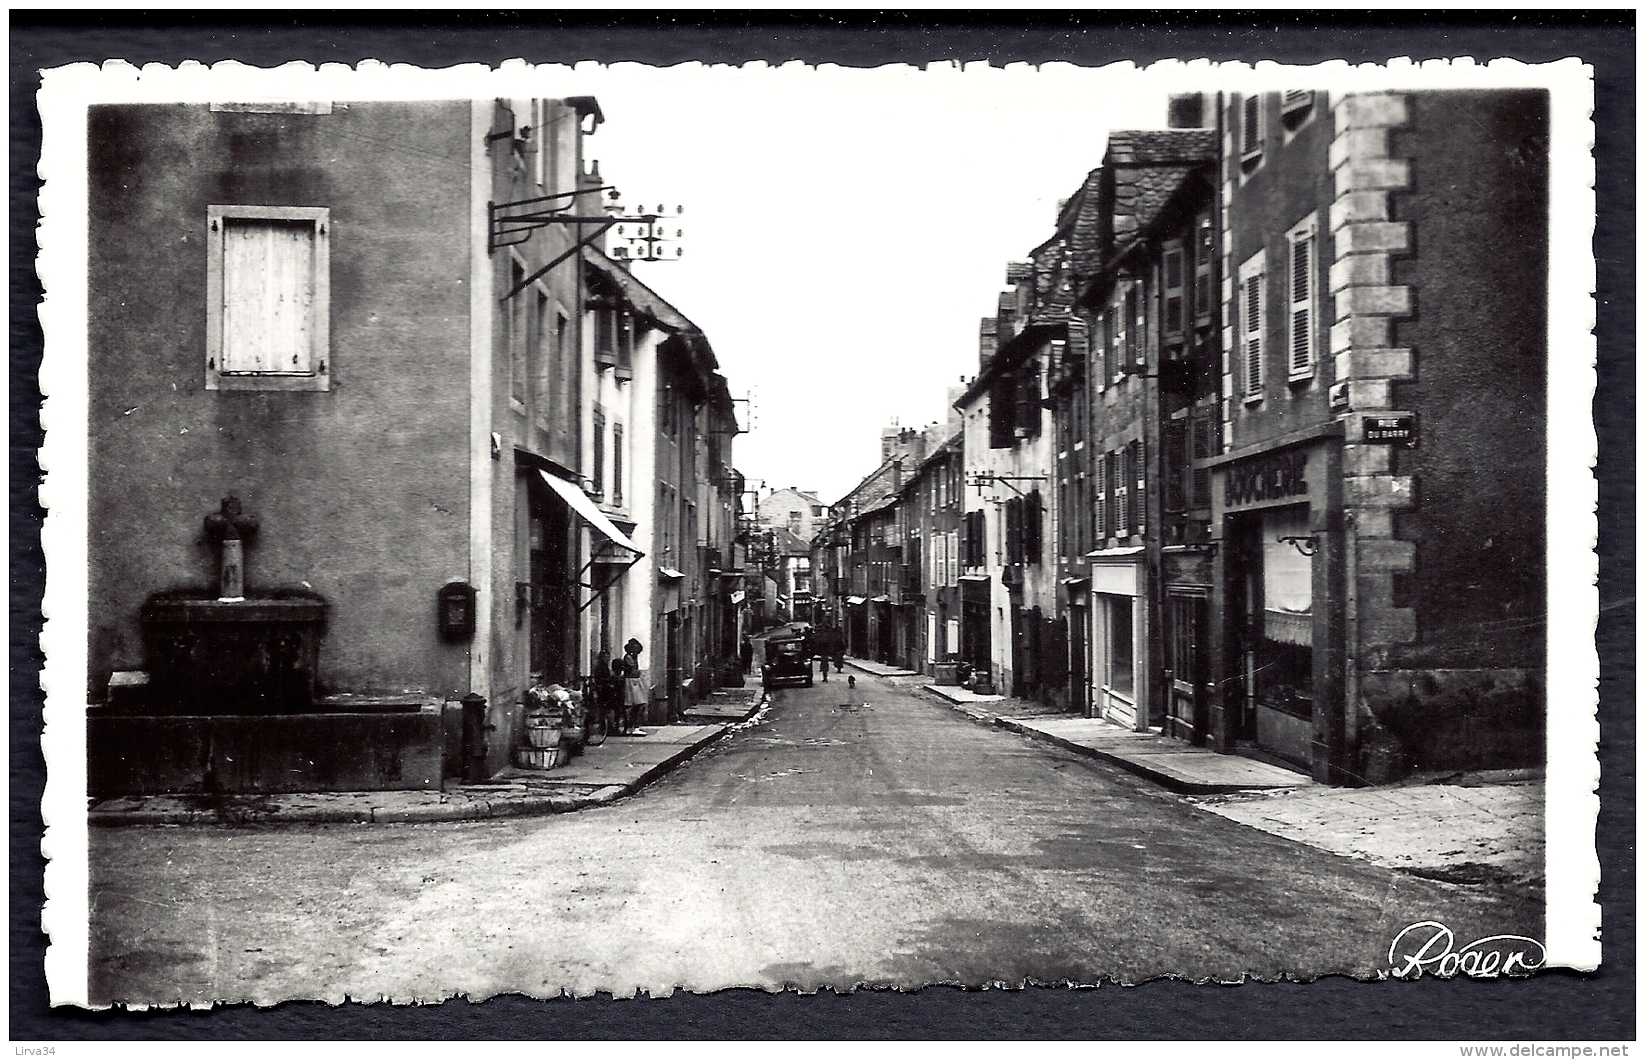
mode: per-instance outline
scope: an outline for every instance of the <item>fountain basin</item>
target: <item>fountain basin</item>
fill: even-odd
[[[156,595],[143,606],[142,614],[149,678],[146,708],[147,713],[187,715],[301,713],[314,705],[319,646],[327,611],[325,601],[310,597],[226,600]]]
[[[413,789],[440,790],[445,747],[442,697],[387,697],[351,697],[354,709],[247,715],[130,714],[94,708],[88,712],[88,794],[95,798],[166,793],[236,794]]]

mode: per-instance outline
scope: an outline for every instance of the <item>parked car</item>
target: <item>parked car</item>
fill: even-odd
[[[799,636],[769,637],[765,643],[765,657],[761,669],[763,686],[768,689],[786,683],[790,684],[797,683],[810,688],[813,684],[813,674],[809,639]]]

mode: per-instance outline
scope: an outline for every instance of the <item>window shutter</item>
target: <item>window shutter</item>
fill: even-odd
[[[1315,274],[1314,248],[1315,232],[1310,224],[1293,232],[1290,242],[1290,283],[1289,376],[1291,380],[1306,379],[1314,374]]]
[[[624,437],[625,433],[623,424],[614,422],[612,430],[612,504],[617,507],[623,507]]]
[[[1146,508],[1145,503],[1146,475],[1145,442],[1140,438],[1131,444],[1130,448],[1133,471],[1130,504],[1131,511],[1129,522],[1135,534],[1141,535],[1146,533]]]
[[[1093,524],[1095,529],[1096,547],[1102,548],[1109,536],[1108,509],[1108,490],[1109,476],[1106,456],[1099,455],[1094,462],[1095,466],[1094,513]]]
[[[1189,470],[1186,447],[1189,422],[1187,418],[1172,419],[1165,427],[1164,434],[1166,468],[1163,506],[1165,513],[1179,513],[1187,509],[1187,490]]]
[[[1190,456],[1195,461],[1209,459],[1213,454],[1214,407],[1201,407],[1194,410],[1191,418]],[[1194,467],[1191,473],[1190,508],[1198,510],[1208,510],[1211,506],[1209,481],[1210,473],[1208,468]]]
[[[1028,563],[1038,563],[1043,549],[1042,530],[1043,530],[1042,511],[1043,500],[1040,491],[1036,489],[1028,494],[1023,503],[1024,537],[1024,561]]]
[[[1214,305],[1213,263],[1214,234],[1212,227],[1212,218],[1208,212],[1199,217],[1196,228],[1194,255],[1194,310],[1197,326],[1208,326],[1211,322]]]
[[[1250,161],[1260,157],[1262,150],[1262,100],[1260,94],[1252,94],[1244,97],[1242,101],[1242,142],[1241,146],[1242,160]]]
[[[1128,527],[1126,523],[1126,512],[1129,490],[1126,484],[1127,478],[1123,464],[1123,451],[1113,451],[1107,454],[1107,475],[1110,491],[1110,503],[1108,507],[1108,536],[1122,538],[1128,536]]]
[[[1070,369],[1076,371],[1086,368],[1089,342],[1087,328],[1082,320],[1076,319],[1070,323],[1067,334],[1066,350]]]
[[[1284,90],[1281,99],[1281,115],[1287,126],[1293,128],[1301,124],[1312,108],[1315,93],[1310,90]]]
[[[1180,337],[1185,330],[1186,285],[1186,273],[1183,249],[1180,241],[1174,241],[1166,244],[1163,256],[1163,270],[1161,331],[1163,337]]]
[[[1129,316],[1126,298],[1129,289],[1123,287],[1116,294],[1115,300],[1110,309],[1110,314],[1113,319],[1113,354],[1110,381],[1116,381],[1127,365],[1127,347],[1129,327]]]
[[[1022,365],[1015,374],[1015,393],[1014,434],[1018,437],[1038,437],[1041,416],[1040,393],[1037,361],[1030,360]]]
[[[1144,366],[1143,343],[1145,332],[1145,308],[1140,282],[1131,282],[1126,287],[1121,309],[1125,332],[1122,348],[1123,352],[1123,371],[1129,373],[1142,371]]]
[[[1132,506],[1132,481],[1138,474],[1132,463],[1132,449],[1128,443],[1115,453],[1115,463],[1114,470],[1120,480],[1120,498],[1119,511],[1115,516],[1119,522],[1119,537],[1130,537],[1132,533],[1134,510]]]
[[[1243,322],[1242,335],[1245,394],[1248,398],[1259,397],[1262,392],[1262,274],[1258,272],[1243,281]]]
[[[312,371],[315,324],[315,288],[316,224],[279,219],[223,218],[223,373],[306,375]]]
[[[604,446],[605,418],[603,412],[596,410],[592,416],[592,480],[595,494],[602,494],[604,490]]]
[[[1020,497],[1013,497],[1007,500],[1005,508],[1005,562],[1010,563],[1019,563],[1022,558],[1022,503]]]

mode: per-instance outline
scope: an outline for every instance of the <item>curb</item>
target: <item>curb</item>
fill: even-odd
[[[931,697],[976,722],[1005,730],[1034,741],[1051,744],[1078,755],[1108,763],[1178,794],[1195,795],[1228,794],[1250,790],[1248,786],[1232,783],[1194,782],[1154,769],[1145,764],[1096,748],[1032,728],[994,713],[970,708],[938,694],[930,692]]]
[[[739,721],[717,724],[715,730],[645,770],[636,779],[620,784],[608,784],[582,795],[548,795],[495,801],[481,798],[408,807],[317,808],[287,813],[278,808],[252,811],[232,808],[153,811],[137,810],[113,810],[88,813],[88,822],[92,827],[319,824],[397,824],[453,822],[550,815],[606,805],[631,794],[667,774],[756,714],[769,703],[769,694],[762,694],[750,711]]]

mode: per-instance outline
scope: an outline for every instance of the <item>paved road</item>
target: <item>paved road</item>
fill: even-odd
[[[1428,881],[1314,850],[1219,818],[1111,767],[969,722],[912,690],[860,675],[854,696],[839,679],[778,693],[764,722],[737,733],[630,800],[568,816],[464,824],[93,830],[93,999],[147,1001],[424,998],[505,993],[669,992],[673,988],[887,985],[1117,979],[1133,981],[1171,972],[1200,979],[1379,971],[1392,936],[1414,920],[1442,920],[1463,940],[1506,931],[1541,937],[1540,907],[1530,898]]]

